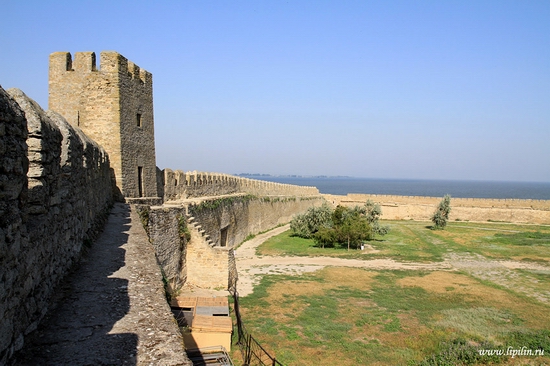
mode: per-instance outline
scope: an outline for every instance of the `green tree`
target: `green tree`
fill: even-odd
[[[320,207],[309,208],[304,214],[298,215],[291,221],[291,225],[292,235],[299,236],[305,238],[313,238],[317,245],[323,247],[332,247],[337,243],[343,247],[347,247],[348,250],[353,247],[358,248],[363,240],[370,240],[374,237],[375,233],[383,235],[388,231],[388,227],[379,227],[378,220],[381,214],[380,206],[370,201],[364,206],[357,206],[350,208],[339,205],[334,209],[326,204]]]
[[[334,247],[334,245],[337,241],[337,234],[334,228],[324,226],[319,229],[313,236],[314,241],[319,247],[319,245],[324,249],[326,245],[326,247]]]
[[[435,225],[431,228],[438,230],[442,230],[446,227],[450,212],[451,208],[450,206],[451,196],[447,194],[443,198],[440,202],[433,215],[432,216],[431,220]]]
[[[331,227],[332,225],[331,218],[332,220],[332,208],[325,202],[321,207],[311,207],[303,214],[297,215],[291,220],[290,227],[293,235],[305,238],[312,238],[315,233],[322,227]]]
[[[370,224],[364,216],[355,214],[353,212],[349,212],[344,217],[342,224],[337,228],[338,238],[340,243],[347,243],[347,250],[349,251],[351,245],[358,249],[362,241],[370,238],[372,234],[372,230]]]
[[[333,230],[332,237],[336,242],[343,246],[347,246],[348,251],[351,246],[358,248],[362,241],[370,238],[372,234],[371,226],[370,225],[364,214],[364,209],[357,206],[350,208],[338,205],[332,215]]]
[[[380,226],[379,222],[379,218],[380,218],[382,214],[382,210],[379,204],[375,203],[369,199],[364,206],[365,213],[364,213],[367,220],[371,226],[372,232],[372,238],[368,239],[374,239],[374,234],[382,235],[386,235],[389,231],[389,226]]]

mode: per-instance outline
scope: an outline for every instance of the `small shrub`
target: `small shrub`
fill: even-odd
[[[450,203],[451,198],[450,195],[445,195],[441,202],[439,204],[431,219],[434,224],[432,228],[438,230],[442,230],[446,227],[449,216],[450,210],[451,210]]]
[[[184,215],[181,215],[177,217],[178,223],[178,231],[180,239],[184,240],[184,242],[187,242],[191,240],[191,234],[187,226],[187,223]]]
[[[426,358],[417,364],[419,366],[449,366],[464,365],[487,364],[501,363],[505,357],[494,355],[480,355],[479,349],[497,349],[498,347],[491,342],[485,341],[480,344],[469,342],[462,338],[458,338],[447,342],[441,342],[436,353]]]
[[[140,220],[147,234],[149,234],[149,227],[148,229],[149,217],[150,209],[148,206],[144,206],[138,205],[137,207],[136,205],[136,210],[140,218]]]

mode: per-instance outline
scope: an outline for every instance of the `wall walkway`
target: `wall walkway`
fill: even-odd
[[[161,274],[155,258],[155,254],[137,214],[127,204],[116,204],[110,215],[104,231],[85,256],[78,268],[65,279],[55,302],[57,306],[48,313],[36,332],[32,334],[25,347],[16,356],[15,364],[20,365],[106,365],[148,365],[152,364],[173,365],[192,365],[185,353],[183,341],[165,298]]]
[[[103,148],[83,134],[81,130],[70,125],[58,114],[44,111],[39,105],[18,89],[11,89],[7,92],[0,87],[0,350],[0,365],[23,346],[25,336],[35,330],[48,308],[48,302],[55,288],[68,271],[78,260],[84,247],[93,240],[105,221],[112,199],[111,177],[109,159]]]

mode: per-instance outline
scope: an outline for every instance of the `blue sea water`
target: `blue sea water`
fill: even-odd
[[[514,182],[492,181],[463,181],[441,180],[387,179],[337,177],[288,177],[266,176],[249,176],[249,178],[305,186],[316,186],[320,192],[326,194],[345,195],[349,193],[355,193],[389,195],[442,197],[447,194],[457,198],[481,198],[550,200],[550,182]]]

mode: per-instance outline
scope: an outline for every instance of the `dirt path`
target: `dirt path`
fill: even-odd
[[[262,276],[268,274],[277,274],[298,275],[308,272],[313,272],[328,266],[354,267],[377,270],[443,270],[448,271],[463,270],[478,278],[487,279],[506,286],[502,279],[509,281],[511,276],[502,276],[503,273],[507,273],[516,269],[550,272],[550,267],[534,263],[526,263],[515,261],[500,261],[490,260],[481,256],[471,256],[456,254],[451,254],[442,262],[425,263],[407,262],[399,262],[392,259],[378,259],[366,260],[329,257],[281,256],[256,256],[256,248],[268,239],[289,229],[289,224],[262,234],[242,244],[235,252],[239,278],[238,287],[240,296],[245,296],[252,293],[254,286],[258,284]],[[530,286],[522,285],[520,291],[541,301],[550,303],[550,291],[536,291]],[[513,287],[517,291],[519,287]]]
[[[245,296],[252,293],[254,286],[258,284],[262,276],[266,274],[283,274],[298,275],[307,272],[312,272],[328,266],[356,267],[374,269],[403,269],[426,270],[451,270],[454,268],[448,263],[443,262],[435,263],[428,263],[398,262],[392,259],[376,259],[370,260],[346,259],[330,257],[274,256],[256,256],[256,248],[268,239],[281,233],[289,229],[289,224],[262,234],[242,244],[235,252],[239,277],[238,287],[240,295]]]

